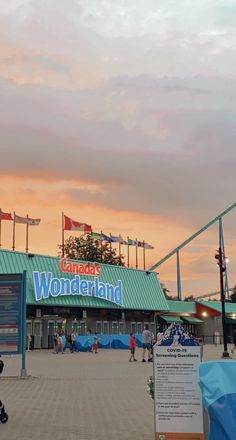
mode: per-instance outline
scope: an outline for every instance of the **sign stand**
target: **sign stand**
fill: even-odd
[[[155,419],[155,440],[204,440],[203,427],[203,415],[201,391],[199,385],[199,367],[201,359],[201,348],[198,344],[196,339],[187,334],[184,329],[179,326],[171,325],[168,330],[164,333],[162,340],[157,343],[154,347],[153,359],[154,375],[154,397]]]
[[[22,273],[18,274],[0,274],[0,354],[7,355],[21,354],[22,356],[20,377],[27,377],[26,362],[25,338],[26,332],[26,270]]]

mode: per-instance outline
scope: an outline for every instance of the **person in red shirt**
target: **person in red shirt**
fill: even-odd
[[[133,333],[130,333],[130,349],[131,355],[129,361],[130,363],[133,359],[133,361],[137,361],[135,357],[136,341],[136,339]]]

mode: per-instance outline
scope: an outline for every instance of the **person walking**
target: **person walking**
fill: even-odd
[[[149,330],[149,326],[145,324],[145,328],[143,332],[142,333],[142,347],[143,349],[142,362],[146,362],[145,358],[146,350],[148,353],[148,362],[152,362],[151,354],[152,338],[152,334]]]
[[[95,332],[94,341],[92,348],[92,352],[96,354],[98,354],[98,351],[99,339],[97,335],[97,332]]]
[[[54,348],[53,352],[56,354],[58,354],[58,348],[59,344],[58,343],[59,337],[58,333],[55,333],[54,336]]]
[[[138,360],[135,357],[136,341],[136,339],[133,333],[130,333],[130,353],[131,353],[129,361],[130,363],[132,360],[136,362]]]
[[[73,352],[76,351],[76,344],[77,334],[73,329],[73,331],[70,336],[70,349],[71,353],[75,353]]]
[[[234,346],[232,350],[231,351],[232,355],[234,352],[235,349],[236,351],[236,327],[233,331],[233,340]]]

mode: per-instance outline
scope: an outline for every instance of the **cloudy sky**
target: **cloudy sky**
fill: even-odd
[[[155,250],[147,253],[147,262],[150,266],[228,206],[235,202],[236,136],[236,0],[46,0],[0,0],[0,171],[1,209],[6,212],[15,210],[18,215],[28,214],[32,217],[42,217],[41,225],[30,229],[30,250],[55,256],[61,235],[60,224],[62,210],[73,219],[92,224],[93,229],[147,241],[155,246]],[[190,293],[215,290],[218,286],[218,277],[213,256],[218,243],[216,226],[182,252],[184,286],[185,292]],[[231,284],[235,284],[236,251],[235,228],[236,217],[234,212],[225,222],[225,241],[231,261]],[[160,268],[160,278],[174,293],[175,289],[175,261],[171,260]],[[2,246],[11,248],[11,225],[5,222],[2,226]],[[24,250],[24,226],[17,225],[17,250]]]

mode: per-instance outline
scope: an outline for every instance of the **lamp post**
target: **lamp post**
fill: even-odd
[[[220,246],[215,257],[216,258],[220,273],[220,290],[221,300],[222,316],[222,320],[223,338],[224,350],[222,356],[222,358],[228,358],[230,357],[228,352],[227,345],[227,334],[226,329],[225,308],[225,300],[224,279],[224,274],[226,270],[226,265],[228,261],[228,260],[225,256],[222,250],[222,247]]]

